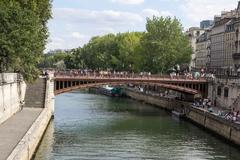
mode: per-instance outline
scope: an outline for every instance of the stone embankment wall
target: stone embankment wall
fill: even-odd
[[[54,112],[54,83],[53,76],[48,77],[50,78],[44,79],[44,81],[46,80],[45,90],[45,94],[43,110],[39,116],[36,120],[32,125],[25,135],[18,144],[10,155],[7,160],[31,160],[41,140],[50,121],[53,116]],[[42,80],[38,81],[39,82]]]
[[[150,95],[144,93],[138,92],[131,90],[127,89],[123,89],[123,92],[129,97],[136,100],[145,102],[152,105],[168,110],[172,111],[173,110],[180,111],[190,107],[191,103],[187,102],[186,102],[175,100],[168,98],[156,96]]]
[[[240,125],[238,124],[236,124],[222,118],[200,109],[194,108],[190,107],[192,108],[189,108],[189,112],[187,112],[187,118],[199,125],[213,132],[218,135],[219,135],[228,140],[238,145],[240,145]]]
[[[24,102],[25,93],[26,89],[26,85],[21,76],[15,73],[0,73],[0,124],[7,120],[9,118],[16,113],[21,110],[21,108]]]
[[[175,110],[182,109],[182,105],[184,108],[186,115],[187,119],[188,119],[201,126],[213,132],[217,135],[221,136],[227,140],[228,140],[238,145],[240,145],[240,126],[239,124],[235,124],[222,118],[205,111],[200,109],[191,107],[191,104],[189,103],[165,98],[161,98],[157,96],[148,95],[143,93],[136,92],[131,90],[125,89],[124,92],[125,92],[127,96],[131,97],[133,99],[146,102],[146,103],[150,104],[169,110]]]
[[[237,98],[240,98],[240,79],[238,78],[215,78],[215,80],[210,82],[208,86],[208,92],[209,98],[213,101],[211,102],[216,102],[216,105],[223,108],[230,109]],[[236,105],[238,106],[235,106],[235,109],[240,111],[240,105]],[[226,92],[228,93],[225,93]]]

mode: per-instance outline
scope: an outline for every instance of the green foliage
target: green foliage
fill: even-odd
[[[140,33],[134,32],[132,33],[127,33],[119,34],[117,37],[118,41],[119,53],[119,59],[122,66],[121,65],[121,70],[134,71],[139,71],[139,65],[141,61],[141,53],[139,47],[140,49],[140,41],[142,37],[143,33]]]
[[[143,64],[143,69],[146,71],[150,71],[154,73],[162,73],[167,71],[168,69],[176,64],[180,64],[184,63],[189,62],[192,51],[187,38],[182,31],[182,27],[180,23],[176,18],[172,18],[168,17],[167,18],[159,17],[153,17],[152,19],[148,18],[146,28],[147,32],[143,37],[141,41],[141,45],[144,53]]]
[[[37,77],[39,72],[37,66],[41,59],[43,51],[45,48],[46,41],[48,36],[47,23],[48,20],[51,16],[51,4],[50,0],[20,0],[2,0],[0,3],[0,67],[0,72],[20,72],[24,77],[28,81],[32,81]]]
[[[126,71],[135,72],[146,71],[154,73],[163,73],[177,64],[189,63],[192,51],[188,39],[184,34],[180,22],[175,18],[152,17],[147,19],[146,32],[130,32],[115,34],[110,34],[102,36],[93,37],[89,42],[81,48],[73,49],[69,54],[60,53],[50,56],[46,63],[54,64],[62,60],[64,60],[66,67],[70,69],[84,69],[86,68],[96,70],[104,70],[109,69],[117,71]],[[53,65],[49,66],[46,67],[54,67]]]
[[[89,43],[84,46],[83,48],[79,49],[82,54],[81,55],[83,62],[87,68],[100,70],[101,69],[124,70],[132,71],[136,71],[137,69],[137,64],[139,64],[139,57],[140,53],[137,51],[139,48],[140,42],[141,36],[142,38],[143,33],[139,33],[135,32],[130,33],[126,32],[128,33],[120,33],[116,35],[112,34],[110,34],[100,37],[95,37],[91,39]]]
[[[66,62],[68,61],[70,56],[72,55],[66,51],[58,50],[51,53],[47,54],[46,53],[43,57],[39,65],[40,68],[57,68],[58,65],[56,64],[60,64],[62,60],[65,64],[65,60]]]

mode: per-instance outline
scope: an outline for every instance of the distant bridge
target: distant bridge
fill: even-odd
[[[115,85],[132,84],[141,86],[148,89],[149,90],[158,90],[159,88],[163,88],[180,92],[181,93],[193,95],[197,94],[201,94],[203,97],[207,97],[208,88],[208,84],[206,79],[187,79],[183,77],[170,78],[169,76],[161,76],[139,77],[141,76],[135,77],[120,77],[110,76],[106,77],[96,76],[66,75],[68,74],[64,75],[62,74],[60,75],[55,75],[54,93],[56,95],[78,89],[106,85]]]

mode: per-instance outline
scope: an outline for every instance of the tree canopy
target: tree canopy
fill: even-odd
[[[35,79],[38,75],[38,71],[37,66],[40,61],[44,51],[48,36],[47,22],[51,17],[51,0],[20,0],[1,0],[0,3],[0,67],[0,72],[18,72],[22,74],[27,81],[31,81]]]
[[[188,38],[184,34],[182,30],[182,26],[180,22],[175,18],[154,17],[149,19],[148,17],[146,27],[147,32],[142,39],[141,44],[144,54],[143,62],[144,70],[150,71],[154,73],[159,73],[166,72],[169,68],[175,66],[173,65],[189,62],[192,50],[189,44]]]
[[[67,68],[72,69],[83,69],[104,70],[109,69],[117,71],[132,71],[136,72],[145,71],[155,73],[163,73],[175,65],[179,64],[189,63],[192,51],[187,36],[184,35],[181,23],[175,18],[165,17],[153,17],[147,19],[146,32],[130,32],[114,34],[109,34],[102,36],[93,37],[90,41],[81,48],[74,49],[66,54],[62,59],[65,63]],[[52,55],[55,64],[59,60],[57,55]]]

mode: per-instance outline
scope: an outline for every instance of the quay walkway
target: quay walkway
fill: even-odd
[[[13,116],[5,122],[4,123],[0,125],[0,160],[6,160],[11,153],[27,132],[43,110],[43,108],[24,108],[24,109]]]
[[[15,114],[7,120],[4,123],[0,124],[0,160],[15,159],[15,157],[11,155],[13,154],[14,156],[14,152],[17,147],[21,146],[22,142],[27,144],[30,142],[34,142],[34,139],[24,139],[28,134],[32,134],[33,136],[33,133],[28,131],[34,126],[35,123],[40,124],[41,120],[40,123],[38,119],[41,116],[44,111],[45,98],[46,94],[46,78],[39,78],[36,82],[32,84],[28,84],[27,87],[25,97],[25,103],[22,109],[19,108],[20,111]],[[35,128],[33,132],[35,131],[39,134],[38,129]],[[48,125],[43,125],[43,127],[39,126],[37,127],[42,128],[46,127]],[[28,150],[28,155],[31,149],[33,148],[27,148]],[[32,154],[27,156],[31,158]],[[44,117],[47,117],[47,113],[46,116]]]

